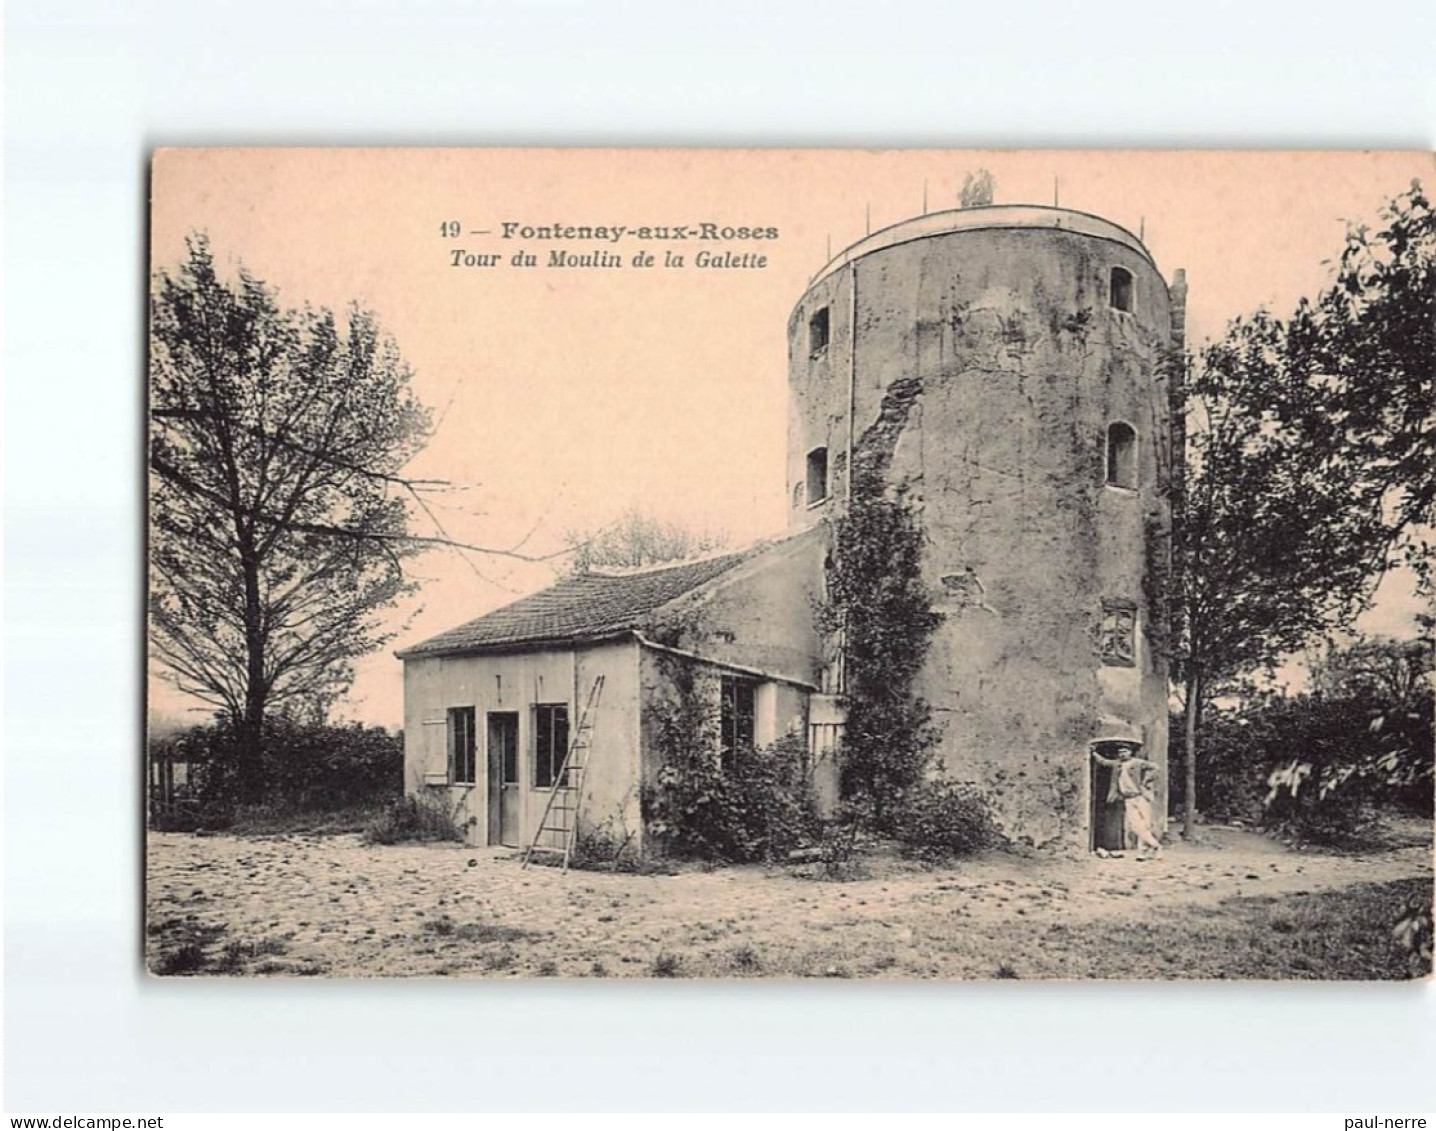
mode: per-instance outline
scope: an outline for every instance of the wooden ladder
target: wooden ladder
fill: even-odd
[[[585,706],[579,718],[533,838],[525,854],[522,867],[527,868],[536,852],[562,852],[562,870],[567,871],[576,842],[578,826],[577,820],[593,725],[593,715],[601,698],[606,676],[600,673],[593,681]],[[540,843],[546,834],[558,836],[561,845]]]

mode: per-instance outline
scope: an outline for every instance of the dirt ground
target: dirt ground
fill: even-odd
[[[815,868],[730,868],[654,876],[523,868],[514,851],[446,845],[366,846],[355,835],[254,838],[154,833],[148,839],[147,923],[150,968],[157,973],[362,976],[639,977],[1083,978],[1408,977],[1390,933],[1403,899],[1431,891],[1431,824],[1403,821],[1391,827],[1382,849],[1357,855],[1294,850],[1253,831],[1209,826],[1198,844],[1176,843],[1159,860],[998,852],[939,868],[880,855],[868,863],[869,877],[837,883],[817,878]]]

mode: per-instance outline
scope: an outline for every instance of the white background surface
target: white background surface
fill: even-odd
[[[982,5],[625,4],[369,3],[12,3],[5,38],[5,1109],[9,1111],[475,1110],[541,1108],[785,1108],[1428,1111],[1436,1106],[1436,997],[1431,986],[860,985],[146,982],[140,964],[141,389],[146,155],[157,144],[1202,146],[1431,147],[1436,129],[1435,10],[1424,4]]]

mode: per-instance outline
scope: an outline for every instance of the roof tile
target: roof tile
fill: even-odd
[[[578,575],[397,653],[402,658],[480,651],[549,642],[599,638],[642,627],[649,615],[663,605],[719,576],[751,555],[740,553],[639,573],[615,575],[593,573]]]

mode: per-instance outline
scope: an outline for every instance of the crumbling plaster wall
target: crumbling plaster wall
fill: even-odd
[[[692,652],[707,659],[751,669],[802,684],[817,686],[823,658],[823,643],[814,626],[813,607],[819,595],[822,565],[826,551],[826,530],[815,528],[768,546],[728,573],[656,612],[644,632],[656,642]]]
[[[822,358],[804,357],[801,340],[793,343],[790,483],[801,473],[803,453],[820,443],[847,448],[847,403],[857,424],[852,461],[874,467],[918,509],[927,538],[924,573],[945,622],[936,634],[920,686],[943,729],[942,757],[950,774],[985,786],[1010,832],[1036,842],[1086,839],[1088,808],[1087,745],[1106,719],[1118,718],[1143,728],[1150,757],[1166,763],[1165,606],[1147,599],[1165,575],[1169,516],[1165,499],[1170,459],[1163,355],[1171,334],[1166,286],[1142,255],[1112,240],[1040,228],[969,230],[924,238],[873,252],[821,280],[794,312],[793,335],[802,339],[811,310],[828,304],[832,331]],[[1106,602],[1127,602],[1138,611],[1134,666],[1103,666],[1095,648]],[[1139,487],[1129,491],[1105,485],[1106,427],[1120,419],[1138,431]],[[1135,280],[1131,314],[1108,307],[1111,267],[1125,267]]]

